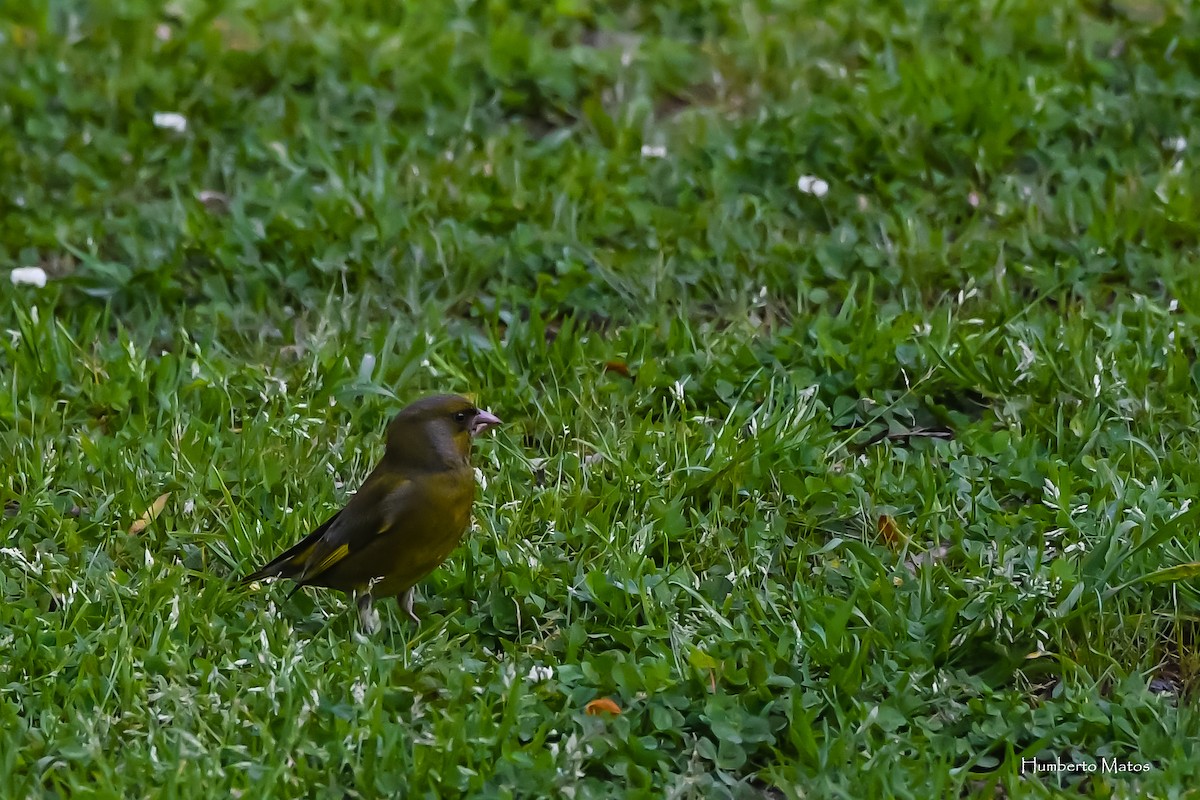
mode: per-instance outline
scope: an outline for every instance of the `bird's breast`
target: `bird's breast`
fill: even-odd
[[[434,569],[454,550],[469,525],[475,487],[473,470],[465,470],[428,475],[423,480],[424,503],[418,508],[409,509],[410,514],[397,521],[395,535],[384,539],[371,555],[371,569],[381,594],[399,593],[410,587]]]
[[[451,550],[469,525],[475,490],[474,473],[469,467],[461,470],[449,471],[430,476],[429,483],[430,504],[429,508],[431,512],[423,525],[428,542],[434,551],[440,551],[445,547]]]

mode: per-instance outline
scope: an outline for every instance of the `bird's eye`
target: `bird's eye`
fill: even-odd
[[[463,411],[459,411],[454,415],[454,419],[458,422],[465,422],[467,418],[467,412]]]

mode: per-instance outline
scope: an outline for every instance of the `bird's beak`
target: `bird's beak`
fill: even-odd
[[[481,410],[475,417],[470,430],[471,436],[477,436],[491,428],[501,424],[501,420],[496,416],[487,411]]]

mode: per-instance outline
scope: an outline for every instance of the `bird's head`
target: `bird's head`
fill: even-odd
[[[500,419],[487,411],[480,409],[468,399],[454,395],[438,395],[423,398],[404,408],[393,420],[388,428],[385,459],[414,467],[430,469],[443,469],[468,464],[472,438],[501,423]]]

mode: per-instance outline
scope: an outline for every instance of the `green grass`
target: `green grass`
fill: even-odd
[[[7,797],[601,796],[693,797],[1186,796],[1200,777],[1197,524],[1200,519],[1198,191],[1200,16],[1183,0],[1107,3],[977,2],[384,3],[353,0],[89,3],[45,0],[0,11],[0,269],[43,266],[48,287],[4,286],[0,306],[0,795]],[[426,391],[470,392],[508,423],[476,449],[483,486],[469,538],[419,589],[417,628],[388,602],[380,635],[363,638],[351,603],[336,593],[234,588],[229,581],[298,539],[342,503],[374,463],[389,415]],[[1106,758],[1151,765],[1139,775],[1022,773],[1021,760],[1097,763]],[[182,113],[186,131],[155,127],[155,112]],[[823,198],[798,191],[805,174],[829,182]],[[165,493],[163,511],[137,534],[130,527]],[[595,698],[615,700],[619,716],[587,715]]]

